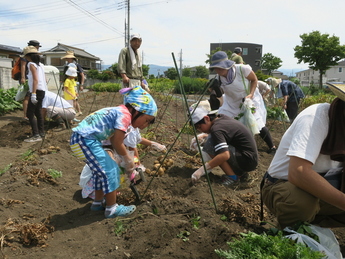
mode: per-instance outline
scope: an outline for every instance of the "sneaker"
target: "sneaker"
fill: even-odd
[[[267,152],[268,154],[272,154],[270,153],[274,154],[276,152],[277,148],[275,147],[270,148]]]
[[[107,216],[106,217],[106,218],[110,218],[121,217],[127,216],[131,214],[136,210],[136,206],[134,205],[125,206],[123,205],[118,205],[114,213]]]
[[[231,186],[238,183],[239,181],[239,177],[237,176],[234,177],[237,179],[232,178],[235,176],[223,175],[222,176],[221,181],[222,185],[227,186]]]
[[[72,120],[75,122],[79,122],[81,121],[75,118]]]
[[[92,212],[93,211],[101,211],[105,210],[106,202],[105,204],[105,199],[104,198],[102,202],[101,203],[101,204],[94,205],[94,203],[92,204],[90,208]]]
[[[29,142],[29,143],[42,141],[42,140],[41,136],[37,135],[32,137],[31,137],[24,140],[24,142]]]
[[[59,126],[55,129],[53,130],[57,132],[62,131],[66,129],[66,127],[65,123],[61,123],[63,124],[59,124]]]

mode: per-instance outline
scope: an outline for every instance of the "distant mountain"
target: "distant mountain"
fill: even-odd
[[[157,77],[159,73],[160,75],[164,74],[164,71],[169,70],[167,69],[171,67],[166,66],[160,66],[152,64],[147,65],[149,66],[149,75],[153,75],[152,74]],[[104,70],[105,70],[111,66],[112,65],[101,65],[102,72]]]
[[[161,75],[165,73],[164,72],[168,70],[171,67],[165,66],[160,66],[152,64],[149,64],[149,75],[153,75],[152,74],[156,77],[159,75],[157,74]]]

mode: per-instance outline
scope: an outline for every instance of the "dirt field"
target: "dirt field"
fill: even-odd
[[[260,138],[256,138],[259,152],[259,165],[247,181],[230,188],[219,184],[221,170],[215,169],[209,176],[210,185],[205,177],[195,186],[191,186],[190,175],[201,165],[199,157],[184,152],[189,146],[191,135],[182,134],[177,137],[185,121],[185,110],[181,100],[168,98],[154,93],[159,109],[159,114],[156,123],[142,133],[150,139],[166,145],[170,151],[166,157],[174,161],[173,165],[161,176],[153,177],[146,174],[146,181],[139,184],[136,188],[143,197],[139,203],[130,189],[122,189],[117,201],[122,204],[137,204],[137,211],[128,218],[105,219],[103,212],[90,211],[91,199],[82,199],[79,177],[84,164],[71,154],[69,143],[70,131],[55,132],[51,123],[44,143],[26,143],[22,141],[30,135],[31,130],[28,122],[22,119],[22,110],[0,117],[0,148],[2,156],[0,163],[0,170],[4,170],[8,165],[12,166],[0,176],[0,230],[1,254],[3,258],[76,258],[159,258],[218,258],[213,250],[228,248],[226,243],[241,232],[253,231],[259,233],[266,229],[259,224],[260,203],[259,186],[261,179],[273,156],[266,153],[267,147]],[[118,93],[97,93],[89,92],[81,95],[80,101],[84,114],[109,106],[121,105],[122,99]],[[152,168],[155,160],[162,154],[147,148],[140,150],[142,164],[147,168]],[[278,121],[269,121],[267,125],[277,146],[286,126]],[[345,241],[344,230],[334,230],[344,252]],[[62,177],[55,180],[46,173],[50,168],[62,172]],[[265,211],[265,220],[275,224],[274,218]],[[40,149],[45,149],[48,154],[40,154]]]

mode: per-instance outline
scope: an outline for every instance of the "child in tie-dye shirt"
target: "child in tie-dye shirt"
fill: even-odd
[[[110,218],[129,215],[135,211],[135,205],[124,206],[116,204],[116,190],[120,185],[120,170],[117,164],[102,147],[102,141],[109,139],[116,152],[122,157],[122,161],[125,161],[125,171],[128,177],[131,177],[134,169],[134,162],[127,152],[123,142],[127,128],[131,125],[135,128],[143,129],[153,122],[157,113],[157,106],[151,95],[144,90],[139,86],[132,88],[125,88],[120,91],[124,96],[124,101],[125,105],[120,105],[116,107],[103,108],[87,116],[77,127],[72,129],[73,131],[70,142],[73,153],[81,158],[88,164],[92,171],[92,175],[95,185],[95,200],[91,206],[91,210],[103,210],[102,201],[105,195],[106,202],[105,217]]]

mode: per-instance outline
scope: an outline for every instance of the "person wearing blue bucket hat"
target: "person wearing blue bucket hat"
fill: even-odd
[[[103,148],[102,141],[109,140],[116,152],[124,163],[124,170],[127,176],[131,181],[134,177],[134,169],[135,167],[133,159],[129,154],[123,142],[127,131],[130,125],[135,128],[143,129],[154,122],[157,111],[157,106],[151,95],[139,86],[132,88],[125,88],[120,91],[124,96],[125,103],[116,107],[112,107],[104,108],[94,112],[86,117],[74,128],[70,141],[70,145],[73,152],[77,157],[82,159],[91,169],[94,182],[95,198],[91,206],[91,210],[96,211],[101,210],[105,210],[105,218],[112,218],[122,216],[126,216],[132,214],[136,209],[135,205],[124,206],[116,203],[116,191],[120,186],[120,176],[121,170],[119,166],[109,155]],[[106,201],[106,208],[103,207],[102,202],[105,197]]]
[[[252,101],[256,111],[253,114],[255,118],[257,126],[257,131],[268,146],[268,153],[274,152],[277,148],[274,145],[269,131],[265,125],[267,113],[262,96],[257,88],[258,80],[250,65],[238,64],[231,60],[229,60],[227,54],[223,51],[217,51],[211,58],[211,62],[210,69],[214,69],[217,74],[217,78],[221,83],[221,87],[224,93],[224,100],[222,105],[217,112],[220,114],[224,114],[232,118],[239,118],[241,113],[242,113],[241,108],[243,106],[243,102],[248,98]]]

